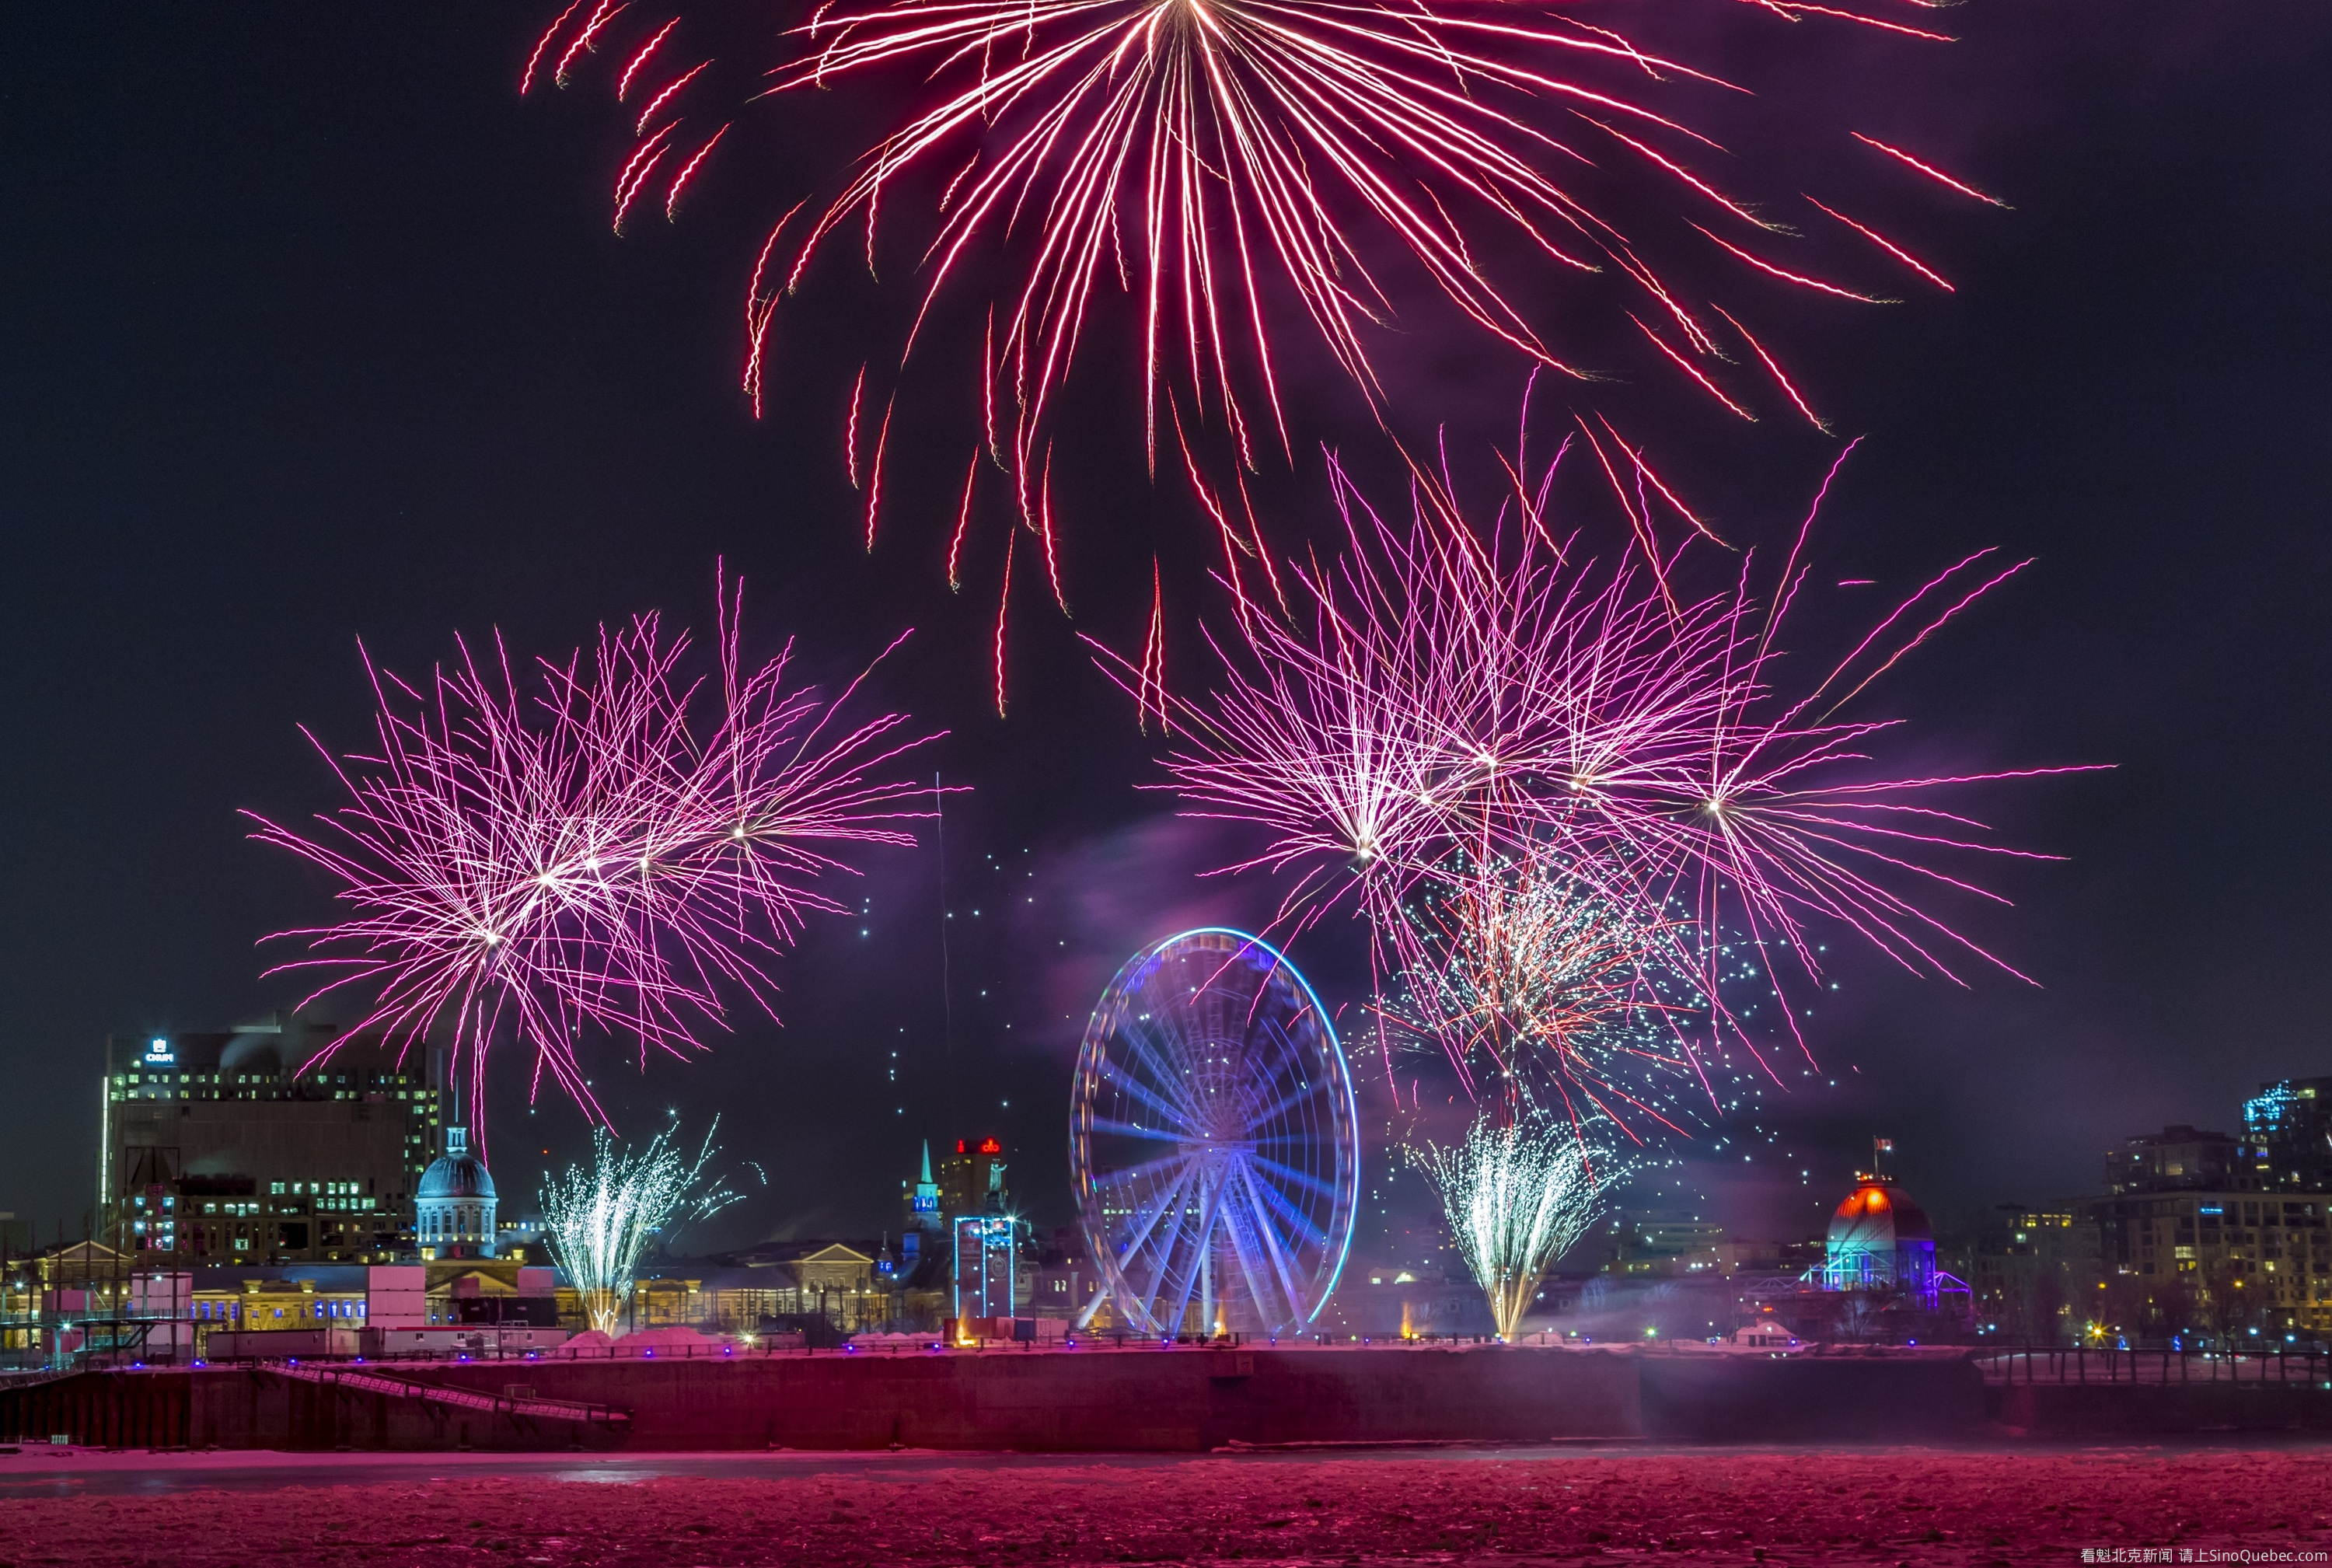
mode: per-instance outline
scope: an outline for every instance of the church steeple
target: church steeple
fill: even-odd
[[[911,1185],[903,1182],[903,1196],[904,1200],[906,1234],[903,1236],[903,1247],[912,1246],[906,1238],[919,1232],[935,1233],[942,1229],[940,1189],[934,1179],[928,1140],[923,1140],[922,1146],[919,1179]]]

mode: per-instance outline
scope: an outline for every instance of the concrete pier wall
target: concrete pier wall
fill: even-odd
[[[1484,1439],[1523,1442],[1639,1435],[1642,1423],[1633,1358],[1624,1353],[1502,1350],[1186,1350],[782,1356],[756,1360],[532,1363],[522,1370],[473,1365],[438,1372],[440,1381],[496,1392],[521,1376],[538,1397],[626,1407],[632,1413],[630,1443],[636,1447],[859,1448],[891,1446],[1058,1451],[1204,1450],[1232,1444]]]
[[[1238,1445],[1626,1439],[1690,1423],[1681,1406],[1707,1392],[1656,1377],[1663,1415],[1647,1425],[1644,1368],[1653,1359],[1620,1348],[1181,1349],[785,1355],[692,1359],[396,1363],[373,1370],[474,1395],[611,1407],[627,1413],[624,1426],[483,1410],[460,1403],[320,1383],[266,1368],[95,1372],[0,1394],[0,1435],[37,1439],[53,1429],[89,1441],[137,1445],[380,1449],[629,1448],[653,1449],[911,1448],[1030,1451],[1201,1451]]]
[[[43,1441],[52,1433],[107,1446],[359,1449],[869,1449],[891,1447],[988,1451],[1203,1451],[1244,1446],[1419,1442],[1932,1440],[2017,1429],[2036,1436],[2332,1427],[2332,1391],[2306,1387],[1985,1387],[1973,1363],[1952,1353],[1812,1355],[1780,1359],[1602,1347],[1053,1350],[391,1364],[353,1370],[424,1382],[444,1397],[334,1385],[266,1367],[87,1372],[34,1386],[0,1389],[0,1440]],[[588,1405],[624,1412],[613,1424],[580,1411]]]
[[[2004,1429],[2034,1438],[2055,1439],[2176,1435],[2233,1431],[2332,1431],[2332,1390],[2304,1385],[2200,1383],[2112,1386],[2069,1384],[2016,1385],[1987,1389],[1988,1416]]]
[[[485,1410],[452,1403],[305,1381],[265,1369],[208,1369],[190,1374],[193,1383],[186,1440],[188,1446],[318,1450],[397,1451],[605,1449],[623,1446],[622,1435],[599,1423]]]
[[[1956,1354],[1794,1356],[1784,1359],[1648,1354],[1638,1362],[1645,1436],[1665,1440],[1718,1442],[1761,1441],[1883,1440],[1949,1438],[1976,1431],[1984,1421],[1984,1388],[1977,1367]]]

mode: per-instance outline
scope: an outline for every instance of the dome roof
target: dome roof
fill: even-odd
[[[497,1191],[483,1160],[467,1150],[466,1130],[461,1126],[448,1128],[446,1152],[425,1170],[415,1195],[420,1200],[443,1200],[465,1199],[495,1200]]]
[[[1828,1250],[1833,1257],[1847,1251],[1893,1253],[1902,1243],[1933,1244],[1933,1229],[1920,1207],[1883,1177],[1865,1176],[1856,1190],[1839,1207],[1828,1229]]]
[[[495,1199],[495,1187],[484,1164],[472,1154],[441,1156],[429,1166],[421,1180],[416,1195],[418,1200]]]

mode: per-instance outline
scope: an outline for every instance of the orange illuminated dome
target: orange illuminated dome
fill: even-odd
[[[1859,1187],[1838,1207],[1828,1231],[1829,1249],[1834,1254],[1841,1248],[1891,1252],[1903,1240],[1933,1244],[1933,1231],[1925,1213],[1915,1201],[1893,1187],[1891,1178],[1859,1172]]]
[[[1924,1210],[1884,1175],[1858,1173],[1858,1186],[1837,1209],[1828,1229],[1823,1282],[1831,1288],[1859,1288],[1883,1286],[1930,1290],[1935,1276],[1934,1233]]]

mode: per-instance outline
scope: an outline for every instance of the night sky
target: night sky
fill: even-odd
[[[960,786],[946,820],[953,1043],[940,1002],[940,861],[929,849],[873,854],[838,895],[867,913],[824,922],[779,965],[785,1028],[741,1014],[695,1063],[636,1066],[602,1042],[593,1076],[624,1131],[719,1114],[731,1165],[768,1173],[709,1241],[892,1229],[917,1140],[996,1132],[1013,1147],[1017,1196],[1039,1223],[1066,1223],[1066,1103],[1077,1033],[1109,972],[1143,942],[1195,923],[1267,921],[1274,886],[1199,876],[1240,846],[1153,795],[1156,749],[1075,639],[1132,640],[1158,557],[1170,583],[1171,679],[1203,685],[1206,547],[1180,490],[1145,479],[1123,330],[1096,335],[1060,476],[1075,623],[1035,594],[1014,601],[1008,721],[988,703],[995,550],[954,597],[940,568],[966,450],[937,394],[904,408],[883,536],[870,556],[839,454],[843,402],[860,362],[890,353],[912,279],[829,265],[782,317],[770,407],[757,424],[736,388],[742,279],[773,214],[832,179],[886,109],[881,92],[745,116],[680,221],[609,233],[607,196],[624,133],[597,81],[521,101],[513,88],[542,5],[88,5],[0,13],[0,1209],[77,1233],[92,1191],[103,1038],[224,1027],[298,999],[253,949],[263,932],[330,917],[329,888],[299,862],[245,841],[239,808],[292,817],[333,806],[330,777],[295,727],[355,747],[370,723],[358,643],[409,673],[497,628],[515,651],[557,653],[640,609],[709,625],[716,560],[745,577],[750,648],[798,636],[805,672],[846,679],[906,626],[916,630],[872,694],[950,732],[922,763]],[[2040,983],[1915,981],[1833,943],[1835,992],[1808,1024],[1821,1071],[1766,1088],[1763,1111],[1704,1139],[1683,1173],[1716,1212],[1752,1233],[1802,1234],[1883,1133],[1910,1190],[1939,1213],[2092,1190],[2108,1141],[2174,1120],[2228,1128],[2261,1079],[2332,1072],[2322,1008],[2332,843],[2323,824],[2332,383],[2332,12],[2310,0],[2201,7],[2174,0],[1974,0],[1944,15],[1958,44],[1835,43],[1729,5],[1659,14],[1769,97],[1780,158],[1805,129],[1886,124],[2014,204],[1982,209],[1840,159],[1808,173],[1879,193],[1960,287],[1878,311],[1727,284],[1756,302],[1840,432],[1864,435],[1820,532],[1823,575],[1898,593],[1983,544],[2038,562],[1892,678],[1882,704],[1916,721],[1903,755],[1945,769],[2099,760],[2116,771],[1986,795],[1978,809],[2012,841],[2069,857],[1998,876],[2017,904],[1969,923]],[[1773,418],[1748,432],[1644,377],[1608,393],[1733,540],[1768,544],[1795,522],[1836,446]],[[1445,424],[1461,452],[1508,433],[1524,368],[1424,311],[1385,362],[1410,434]],[[1384,446],[1331,371],[1293,357],[1295,454],[1257,483],[1293,535],[1326,527],[1321,444],[1381,476]],[[506,1200],[583,1144],[583,1121],[561,1102],[530,1112],[515,1051],[489,1114]],[[1293,951],[1335,1007],[1362,1001],[1359,931],[1331,922]],[[1893,602],[1834,589],[1806,610],[1817,639]],[[732,48],[792,11],[735,7]]]

